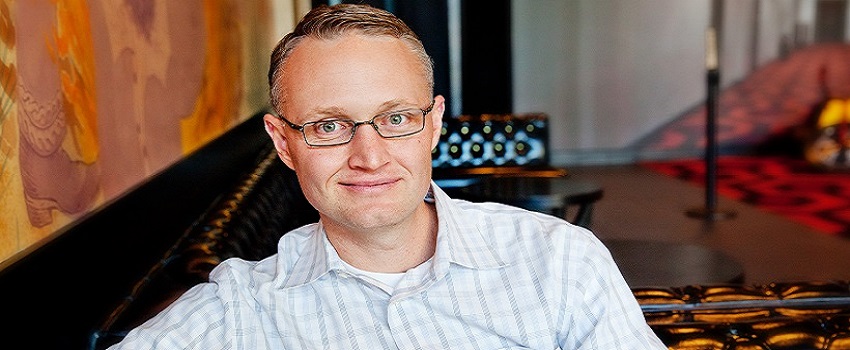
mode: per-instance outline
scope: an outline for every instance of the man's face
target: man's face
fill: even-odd
[[[327,229],[365,231],[381,228],[389,228],[404,223],[425,212],[423,200],[430,184],[431,168],[431,150],[438,143],[442,114],[445,108],[443,96],[436,96],[433,109],[426,117],[424,130],[414,135],[395,139],[383,139],[370,124],[360,125],[350,143],[336,146],[316,147],[307,145],[301,133],[287,126],[272,116],[266,115],[266,126],[283,161],[296,172],[306,197],[318,210]],[[426,109],[431,103],[432,97],[419,60],[402,41],[394,38],[346,35],[332,40],[304,39],[293,52],[284,66],[280,84],[284,98],[281,112],[287,119],[296,124],[338,117],[364,122],[381,113],[410,108]]]

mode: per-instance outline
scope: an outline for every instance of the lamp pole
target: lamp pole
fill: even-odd
[[[719,92],[720,78],[715,29],[710,27],[706,32],[706,81],[707,87],[706,110],[706,121],[705,169],[705,204],[703,208],[690,209],[686,212],[688,216],[712,221],[731,218],[735,216],[734,212],[717,210],[717,166],[718,148],[716,138],[716,126],[719,102]]]

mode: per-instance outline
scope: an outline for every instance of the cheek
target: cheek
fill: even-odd
[[[331,167],[332,163],[327,161],[328,157],[318,152],[311,152],[311,150],[300,149],[292,153],[292,161],[296,172],[302,185],[314,187],[312,184],[325,182],[327,177],[333,172],[327,168]]]
[[[401,147],[393,148],[397,160],[406,167],[412,169],[418,169],[417,173],[422,174],[424,169],[430,169],[432,162],[431,141],[427,138],[422,138],[407,147]],[[412,151],[414,147],[416,151]]]
[[[328,190],[327,183],[334,172],[326,170],[323,163],[316,160],[320,157],[310,156],[304,157],[303,154],[300,156],[294,156],[293,161],[295,165],[296,175],[301,189],[307,200],[316,208],[323,208],[322,200],[329,197],[327,193]]]

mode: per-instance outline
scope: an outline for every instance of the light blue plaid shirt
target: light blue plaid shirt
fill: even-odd
[[[211,273],[211,282],[195,286],[161,314],[129,333],[117,349],[535,349],[665,349],[647,325],[637,303],[606,248],[588,231],[557,218],[494,203],[476,204],[450,199],[433,183],[439,223],[436,253],[430,261],[406,272],[392,294],[350,273],[328,241],[320,224],[311,224],[288,233],[280,240],[278,254],[257,263],[232,258],[224,262]]]

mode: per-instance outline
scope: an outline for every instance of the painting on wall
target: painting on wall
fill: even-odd
[[[0,209],[0,266],[55,236],[62,228],[117,197],[266,107],[264,69],[271,44],[265,45],[271,22],[266,2],[230,0],[213,1],[121,0],[114,1],[82,0],[6,0],[0,3]]]

